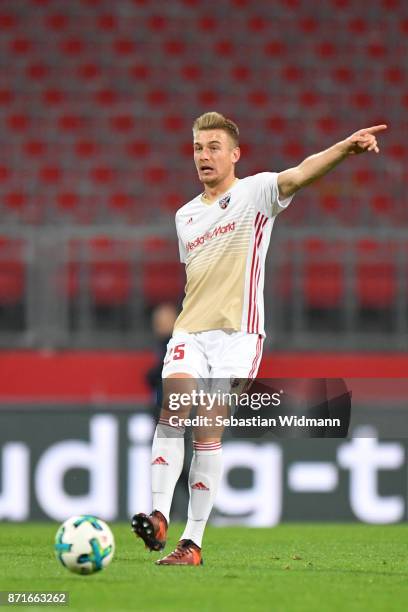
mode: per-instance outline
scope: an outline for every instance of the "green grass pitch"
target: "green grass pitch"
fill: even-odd
[[[26,606],[32,610],[58,609],[72,612],[106,610],[117,612],[128,610],[147,612],[198,611],[234,611],[315,612],[350,611],[389,612],[406,610],[408,605],[408,525],[370,526],[354,524],[284,524],[271,529],[225,528],[208,527],[205,538],[203,567],[158,567],[153,562],[160,554],[147,552],[125,524],[111,524],[116,542],[116,554],[112,563],[105,571],[89,576],[72,575],[55,560],[52,544],[58,524],[4,524],[0,525],[0,591],[69,591],[71,605],[62,607]],[[172,525],[166,552],[171,550],[182,530],[182,525]]]

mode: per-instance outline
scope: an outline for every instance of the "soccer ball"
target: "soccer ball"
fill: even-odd
[[[85,515],[72,517],[67,520],[61,525],[56,534],[54,547],[56,556],[63,566],[73,572],[81,574],[91,574],[101,570],[109,564],[113,558],[115,545],[113,535],[107,524],[103,521],[93,516]]]

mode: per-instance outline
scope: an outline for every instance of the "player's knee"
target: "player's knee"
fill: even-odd
[[[172,415],[185,418],[189,415],[192,407],[192,393],[196,388],[196,381],[190,374],[182,373],[170,375],[163,380],[163,395],[161,416],[168,419]]]

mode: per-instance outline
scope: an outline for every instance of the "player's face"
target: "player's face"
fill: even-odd
[[[202,183],[210,185],[215,185],[230,177],[234,177],[234,167],[240,156],[240,150],[235,145],[228,133],[223,130],[215,129],[217,130],[202,130],[197,132],[194,136],[194,160],[198,173],[199,179]]]

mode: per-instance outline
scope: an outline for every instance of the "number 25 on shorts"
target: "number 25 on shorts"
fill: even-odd
[[[181,344],[177,344],[174,348],[172,347],[169,352],[167,357],[164,363],[167,364],[172,360],[181,360],[185,357],[185,353],[184,346],[185,348],[185,343],[179,343]]]

